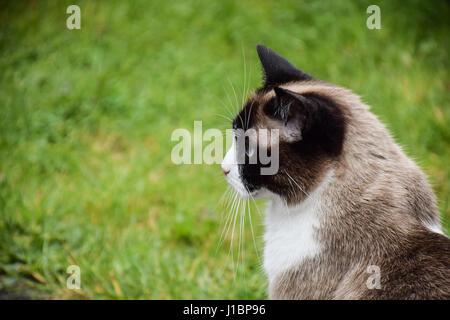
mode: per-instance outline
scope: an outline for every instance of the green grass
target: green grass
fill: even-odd
[[[450,136],[448,2],[408,2],[376,1],[381,8],[382,30],[367,30],[365,9],[374,1],[253,1],[237,1],[80,1],[82,29],[70,31],[65,28],[66,8],[75,1],[25,1],[0,5],[0,292],[25,294],[34,297],[63,298],[122,298],[151,299],[214,298],[257,299],[266,298],[266,281],[254,249],[250,229],[247,224],[244,243],[245,255],[235,276],[229,251],[230,239],[216,252],[220,235],[222,210],[218,201],[226,188],[218,165],[174,165],[170,159],[172,131],[177,128],[193,129],[193,120],[202,120],[204,128],[226,128],[230,125],[217,114],[228,114],[221,102],[228,104],[227,95],[233,95],[229,80],[242,95],[244,84],[244,54],[250,88],[260,85],[260,74],[255,45],[260,42],[281,53],[305,71],[321,79],[347,87],[360,94],[389,128],[397,140],[428,174],[437,195],[446,231],[450,232]],[[66,268],[73,263],[81,267],[81,290],[66,290]],[[257,245],[261,250],[261,218],[252,206]]]

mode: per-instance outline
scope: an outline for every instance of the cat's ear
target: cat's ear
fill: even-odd
[[[310,128],[312,117],[313,117],[317,106],[306,97],[300,94],[278,87],[274,87],[275,94],[275,98],[266,104],[264,111],[273,118],[281,122],[281,130],[280,135],[289,141],[296,141],[301,140],[304,132]]]
[[[302,71],[298,69],[294,66],[287,60],[272,50],[258,43],[257,48],[258,55],[262,65],[264,73],[264,86],[271,86],[280,85],[288,82],[295,81],[309,80],[313,79],[312,77]]]

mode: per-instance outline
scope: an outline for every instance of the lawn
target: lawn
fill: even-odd
[[[226,209],[221,198],[227,187],[218,165],[174,165],[170,156],[175,143],[170,138],[174,129],[183,128],[193,131],[194,121],[203,121],[203,128],[230,128],[228,109],[235,110],[234,90],[240,100],[248,87],[255,88],[261,83],[261,74],[255,49],[256,43],[262,43],[281,53],[299,67],[315,77],[347,87],[358,93],[388,127],[397,141],[428,175],[438,199],[445,230],[450,233],[450,151],[449,6],[447,1],[338,1],[95,1],[71,1],[14,1],[0,3],[0,297],[60,298],[169,299],[265,299],[267,283],[261,266],[263,202],[250,204],[255,242],[247,218],[239,246],[239,220],[233,238],[229,231],[219,247]],[[66,8],[75,2],[81,7],[81,30],[68,30]],[[366,9],[372,3],[381,7],[381,30],[368,30]],[[68,265],[78,265],[81,270],[81,290],[71,290],[66,287]]]

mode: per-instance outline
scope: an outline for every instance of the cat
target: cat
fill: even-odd
[[[244,146],[239,148],[235,141],[223,159],[222,168],[227,181],[240,196],[269,199],[265,213],[264,256],[263,266],[268,279],[269,299],[450,299],[450,239],[443,234],[435,197],[425,175],[394,141],[384,126],[357,95],[348,90],[316,79],[300,70],[274,51],[260,44],[257,50],[264,74],[262,87],[252,93],[232,123],[234,132],[265,129],[278,131],[278,171],[271,175],[262,175],[260,169],[265,166],[259,160],[250,164],[250,154],[249,146],[264,147],[256,136],[249,135]],[[244,151],[246,161],[241,164],[234,160]]]

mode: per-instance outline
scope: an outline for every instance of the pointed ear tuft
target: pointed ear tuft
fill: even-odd
[[[294,66],[287,60],[272,50],[258,43],[257,47],[257,51],[263,68],[264,74],[264,86],[273,86],[282,84],[293,81],[311,80],[313,78],[302,71],[298,69]]]

